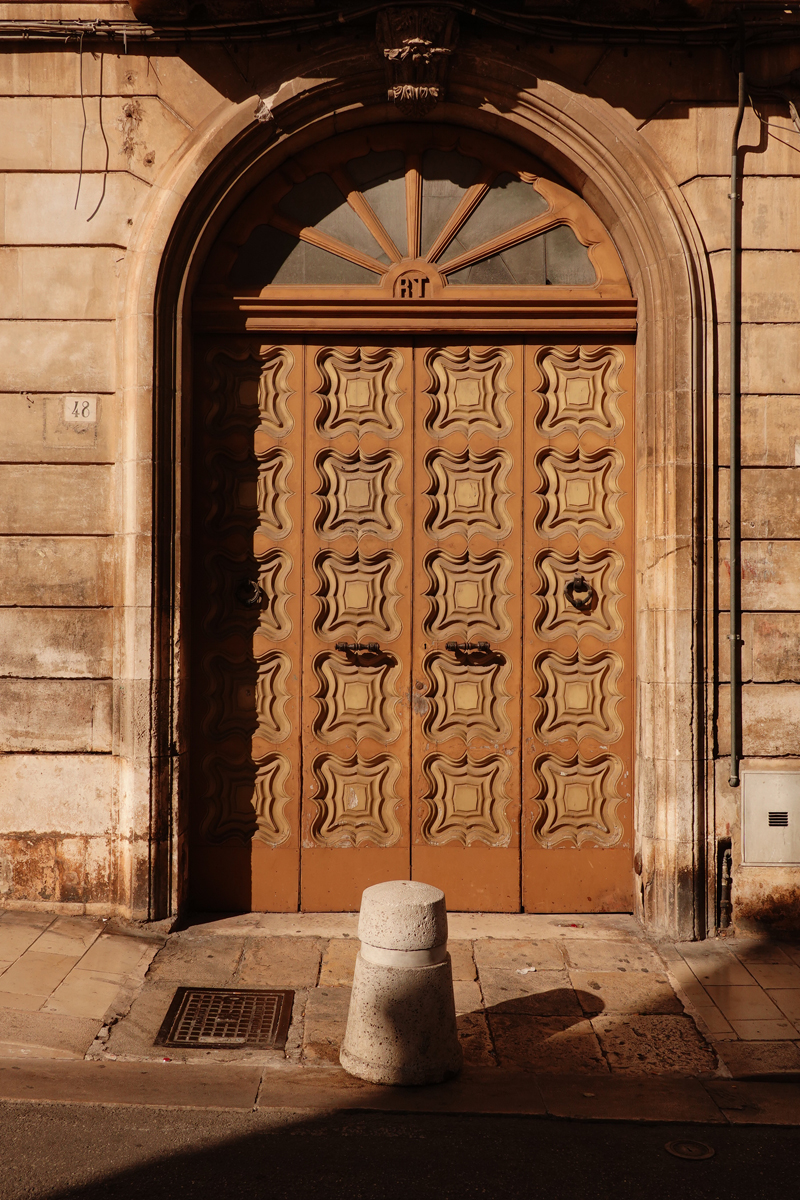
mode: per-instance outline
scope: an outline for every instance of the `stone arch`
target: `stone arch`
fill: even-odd
[[[683,196],[652,149],[624,118],[602,102],[520,67],[516,58],[496,46],[489,53],[459,55],[451,75],[448,97],[430,118],[497,134],[536,153],[581,193],[612,234],[639,302],[640,336],[637,358],[637,648],[636,815],[639,914],[652,930],[678,937],[702,936],[705,928],[705,793],[706,729],[703,678],[706,634],[702,602],[707,583],[704,445],[713,363],[709,270],[701,238]],[[238,105],[222,104],[165,168],[135,226],[120,290],[120,374],[125,436],[119,491],[126,548],[120,589],[124,611],[116,653],[122,678],[130,681],[131,702],[119,725],[121,819],[149,853],[131,864],[131,908],[161,917],[180,904],[184,872],[181,837],[181,713],[184,679],[180,659],[180,426],[182,398],[188,389],[183,356],[192,284],[211,239],[241,195],[289,153],[341,130],[403,118],[384,100],[383,80],[366,56],[346,53],[280,86],[260,107],[267,124],[253,120],[258,96]],[[136,826],[145,805],[150,813],[149,831]]]

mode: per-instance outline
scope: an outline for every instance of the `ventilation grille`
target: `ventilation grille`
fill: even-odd
[[[174,1047],[203,1049],[260,1048],[284,1048],[290,1023],[294,992],[287,990],[196,988],[181,987],[177,990],[154,1044]]]
[[[789,822],[788,817],[788,811],[770,811],[768,814],[768,823],[770,827],[788,827]]]

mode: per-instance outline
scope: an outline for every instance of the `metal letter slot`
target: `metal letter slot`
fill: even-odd
[[[574,579],[567,583],[565,590],[565,595],[569,603],[579,611],[584,612],[590,611],[594,598],[595,593],[591,585],[582,575],[578,574]]]

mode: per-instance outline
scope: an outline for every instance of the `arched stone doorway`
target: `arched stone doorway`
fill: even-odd
[[[709,266],[700,234],[676,182],[643,136],[613,109],[553,78],[547,63],[537,74],[521,65],[512,47],[495,46],[459,56],[437,116],[455,127],[482,130],[538,156],[585,199],[612,235],[637,301],[636,389],[636,668],[634,909],[651,931],[679,939],[705,935],[707,897],[714,896],[708,791],[712,700],[703,683],[713,635],[704,607],[705,589],[713,584],[709,472],[705,465],[713,424],[714,337]],[[118,658],[136,701],[119,711],[119,820],[148,850],[130,866],[133,911],[161,918],[188,904],[189,747],[186,714],[191,687],[187,620],[189,612],[186,426],[192,400],[190,329],[193,289],[219,227],[257,182],[299,149],[322,141],[337,130],[353,130],[398,119],[385,102],[382,76],[365,67],[362,55],[338,49],[322,65],[311,55],[296,64],[296,78],[276,81],[267,106],[273,119],[266,128],[252,120],[257,98],[220,108],[188,142],[178,159],[167,164],[134,226],[120,284],[122,416],[126,450],[117,475],[130,551],[123,560],[118,587],[126,618],[118,624]]]
[[[243,200],[220,232],[193,295],[191,596],[190,875],[194,904],[205,909],[338,910],[357,907],[362,888],[385,878],[415,877],[444,886],[451,908],[509,911],[629,911],[633,903],[634,299],[615,246],[590,207],[543,163],[507,141],[447,125],[392,123],[328,138],[289,157]]]

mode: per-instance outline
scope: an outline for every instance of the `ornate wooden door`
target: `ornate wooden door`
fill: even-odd
[[[613,912],[630,907],[631,544],[631,347],[528,337],[501,343],[475,338],[341,338],[290,345],[223,339],[200,350],[195,521],[201,530],[192,578],[196,655],[193,871],[205,907],[328,910],[356,909],[363,888],[382,879],[412,877],[443,886],[451,909]]]
[[[426,122],[351,130],[290,154],[276,142],[272,168],[234,209],[213,242],[194,298],[197,341],[192,409],[192,563],[187,605],[192,645],[189,837],[195,905],[211,909],[353,909],[367,884],[409,876],[444,886],[450,908],[548,911],[631,910],[633,663],[633,343],[637,304],[613,241],[585,200],[528,153],[493,136]]]

